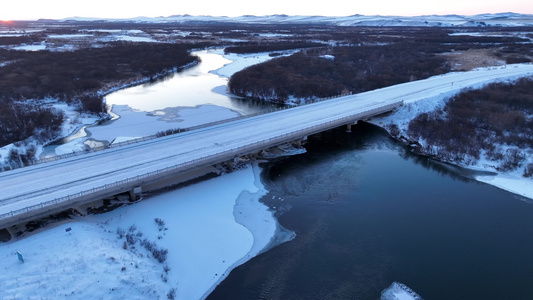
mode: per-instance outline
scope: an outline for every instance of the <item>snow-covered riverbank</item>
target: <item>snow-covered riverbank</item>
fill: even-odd
[[[436,97],[412,99],[406,100],[404,105],[388,116],[374,119],[370,122],[381,127],[388,129],[390,125],[396,125],[400,131],[400,135],[407,136],[406,132],[409,122],[419,115],[439,109],[443,108],[447,100],[459,93],[465,88],[478,89],[489,83],[487,82],[473,86],[465,87],[460,86],[460,82],[449,86],[448,90]],[[522,169],[507,173],[498,173],[494,166],[498,164],[484,159],[480,159],[475,165],[465,165],[461,167],[493,173],[495,175],[482,175],[474,177],[476,180],[487,183],[516,194],[533,200],[533,179],[522,177],[523,171]],[[511,68],[520,68],[522,65],[508,65],[508,66],[484,68],[476,69],[481,72],[488,70]],[[510,77],[496,78],[489,82],[512,82],[520,77],[511,76]],[[532,76],[533,74],[530,73],[523,76]],[[449,76],[450,74],[444,75]]]
[[[183,188],[151,197],[140,202],[108,213],[80,218],[15,241],[0,245],[0,257],[2,261],[0,283],[3,299],[27,299],[35,296],[53,299],[79,299],[83,298],[100,299],[166,299],[167,293],[175,289],[176,299],[202,299],[234,268],[255,256],[268,246],[279,227],[268,208],[257,200],[266,192],[259,179],[259,167],[250,167]],[[145,239],[159,250],[168,250],[167,259],[160,264],[140,242]],[[133,244],[117,234],[119,227],[139,241]],[[21,251],[25,263],[17,259],[16,251]],[[165,224],[160,226],[155,222],[156,217]],[[292,235],[285,235],[286,239],[290,239]]]
[[[228,108],[207,103],[193,106],[183,106],[173,107],[164,105],[175,105],[176,101],[180,99],[179,95],[173,94],[170,98],[175,100],[166,102],[162,101],[163,106],[152,110],[145,108],[137,108],[138,105],[118,104],[112,105],[111,112],[118,119],[99,126],[91,126],[86,129],[90,135],[81,139],[74,139],[55,148],[51,155],[59,155],[66,154],[76,151],[83,151],[93,141],[119,142],[154,135],[159,132],[181,128],[188,128],[200,125],[238,117],[239,113]],[[271,59],[267,53],[248,55],[238,55],[234,54],[224,55],[222,49],[208,51],[203,51],[196,53],[205,59],[210,60],[204,53],[212,53],[223,56],[228,63],[215,70],[210,70],[209,72],[227,78],[246,67]],[[95,123],[95,119],[79,118],[75,112],[66,107],[59,105],[68,117],[65,132],[72,132],[73,123],[78,127],[87,126]],[[123,91],[125,100],[131,102],[136,94],[142,94],[143,86],[131,88],[132,92]],[[227,96],[225,86],[214,87],[213,92],[222,94]],[[149,100],[141,98],[136,101],[144,100],[148,103],[139,107],[150,107],[150,103],[156,102],[157,96]],[[193,93],[201,94],[204,92],[196,90],[193,86]],[[200,75],[196,74],[191,76],[193,79]],[[155,93],[150,90],[143,93]],[[208,86],[205,92],[210,92]],[[180,76],[180,80],[187,80]],[[160,93],[169,93],[169,91],[164,91]],[[201,64],[199,68],[205,68]],[[197,71],[200,74],[204,71]],[[204,101],[209,101],[207,97]]]

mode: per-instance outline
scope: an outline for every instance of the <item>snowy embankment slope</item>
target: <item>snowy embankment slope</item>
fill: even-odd
[[[496,75],[494,76],[487,76],[487,79],[473,84],[465,85],[460,81],[456,81],[452,83],[438,95],[432,95],[428,97],[410,98],[405,99],[405,104],[393,113],[385,117],[376,118],[371,121],[373,124],[387,128],[388,126],[396,124],[402,135],[405,136],[409,122],[422,113],[430,112],[444,107],[447,100],[467,88],[472,89],[477,89],[493,82],[510,82],[523,77],[533,76],[533,72],[527,70],[531,68],[532,64],[518,64],[498,67],[482,68],[468,72],[460,73],[452,73],[440,76],[454,76],[454,74],[464,74],[463,77],[467,78],[469,74],[484,73]],[[522,170],[503,174],[476,176],[476,180],[487,183],[527,198],[533,199],[533,180],[521,176]],[[463,167],[487,171],[495,173],[498,172],[493,168],[494,162],[488,162],[484,160],[480,160],[475,166],[463,166]],[[511,74],[499,75],[498,70],[506,70],[508,69],[522,69],[527,71],[521,74]]]
[[[3,262],[0,268],[0,288],[2,299],[25,299],[38,296],[53,299],[165,299],[168,292],[175,288],[176,299],[203,299],[236,266],[256,255],[267,246],[277,230],[277,224],[270,211],[257,200],[266,192],[258,179],[259,167],[255,166],[177,190],[155,196],[144,201],[100,215],[90,216],[69,222],[16,241],[0,245],[0,258]],[[122,228],[127,233],[132,225],[137,227],[130,231],[141,240],[146,239],[155,244],[156,248],[169,250],[165,263],[160,263],[137,241],[133,246],[117,236],[117,228]],[[22,252],[25,262],[17,261],[16,250]],[[164,226],[158,228],[154,218],[164,220]],[[73,229],[66,233],[65,228]]]

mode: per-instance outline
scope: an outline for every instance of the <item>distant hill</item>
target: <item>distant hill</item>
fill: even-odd
[[[212,22],[233,23],[266,24],[328,24],[342,26],[424,26],[433,27],[478,26],[482,27],[487,26],[533,26],[533,15],[529,14],[508,13],[484,14],[470,16],[454,15],[430,15],[410,17],[398,16],[383,16],[377,15],[373,16],[357,15],[338,17],[316,16],[304,16],[274,15],[258,16],[248,15],[237,17],[224,17],[179,15],[175,15],[167,17],[139,17],[127,19],[112,19],[80,18],[76,17],[64,19],[61,21],[103,21],[147,23],[208,23]]]

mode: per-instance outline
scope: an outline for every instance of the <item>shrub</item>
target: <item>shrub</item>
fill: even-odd
[[[168,266],[169,265],[165,263],[163,267],[164,272],[167,273],[169,272],[171,268]]]
[[[134,234],[128,232],[125,236],[126,238],[127,243],[130,245],[134,245],[138,239],[137,238]]]
[[[105,105],[103,99],[103,97],[96,94],[88,94],[80,97],[81,111],[84,112],[95,113],[99,114],[105,112]]]
[[[398,136],[399,138],[400,132],[400,131],[397,125],[396,124],[392,124],[388,126],[388,128],[390,135],[397,138]]]
[[[171,288],[167,294],[167,298],[171,300],[175,299],[176,294],[176,290],[175,288]]]
[[[155,218],[154,220],[157,225],[159,231],[162,231],[165,227],[165,223],[162,219],[158,218]]]
[[[525,166],[523,176],[527,178],[529,178],[533,177],[533,163],[529,163]]]
[[[119,239],[122,239],[124,237],[125,233],[124,229],[123,229],[120,227],[118,227],[116,231],[117,234]]]
[[[297,49],[316,47],[323,47],[324,45],[320,43],[310,42],[274,42],[272,43],[250,43],[246,45],[237,46],[233,47],[226,47],[224,50],[225,54],[232,53],[242,54],[251,53],[267,52],[284,50]]]
[[[143,246],[147,251],[151,252],[156,248],[156,244],[153,242],[151,242],[146,238],[141,241],[141,246]]]
[[[166,249],[159,249],[155,248],[152,250],[152,254],[155,259],[159,262],[161,263],[165,262],[167,258],[168,250]]]
[[[532,62],[530,61],[532,60],[526,57],[514,56],[510,56],[506,58],[506,63],[509,64],[526,63]]]
[[[0,68],[0,98],[7,99],[29,99],[34,98],[39,99],[47,96],[60,97],[67,101],[71,101],[75,96],[93,93],[107,85],[141,76],[151,77],[169,70],[184,66],[198,59],[189,54],[187,46],[176,44],[154,43],[139,43],[116,42],[107,44],[107,47],[82,49],[62,52],[38,51],[31,53],[2,52],[3,56],[1,60],[14,61]],[[100,107],[97,102],[89,109],[92,111]]]
[[[132,233],[136,231],[137,228],[136,225],[132,224],[128,229],[128,231]]]

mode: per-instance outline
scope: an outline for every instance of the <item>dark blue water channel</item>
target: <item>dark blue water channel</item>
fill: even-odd
[[[277,159],[264,164],[263,180],[270,192],[262,201],[274,209],[281,225],[296,233],[296,238],[254,258],[231,272],[230,276],[215,289],[208,299],[379,299],[381,291],[395,281],[404,283],[426,299],[533,299],[533,206],[524,199],[494,187],[474,181],[465,176],[465,170],[448,167],[411,153],[408,149],[390,138],[379,128],[364,123],[356,126],[351,134],[342,129],[332,130],[309,138],[306,154]]]

